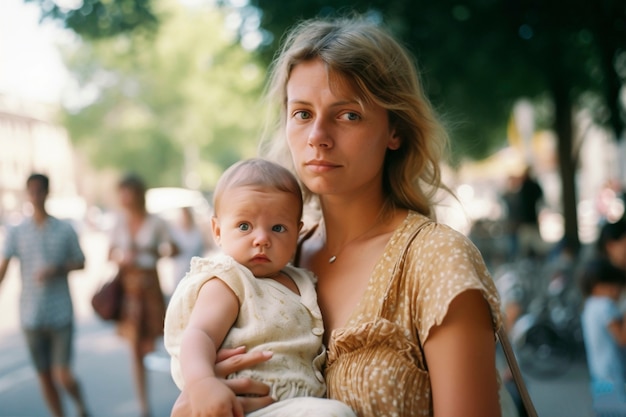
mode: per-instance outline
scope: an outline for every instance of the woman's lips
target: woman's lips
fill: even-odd
[[[321,173],[330,171],[339,167],[339,165],[333,163],[328,161],[322,160],[310,160],[305,163],[305,165],[310,171]]]

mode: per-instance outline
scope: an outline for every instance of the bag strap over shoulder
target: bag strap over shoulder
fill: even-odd
[[[538,417],[537,413],[524,381],[507,334],[502,326],[497,332],[497,336],[500,342],[509,367],[527,415],[529,417]]]

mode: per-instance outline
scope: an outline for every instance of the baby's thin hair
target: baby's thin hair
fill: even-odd
[[[260,158],[252,158],[240,161],[232,165],[223,173],[215,187],[213,198],[214,209],[217,213],[221,198],[225,190],[238,187],[249,186],[267,188],[292,194],[298,198],[300,211],[299,217],[302,217],[303,198],[301,189],[297,180],[293,173],[286,168],[274,162]]]

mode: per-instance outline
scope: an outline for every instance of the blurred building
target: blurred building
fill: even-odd
[[[49,175],[51,182],[51,188],[48,208],[51,213],[63,217],[75,217],[80,214],[76,212],[84,209],[84,202],[78,197],[75,156],[67,130],[55,121],[59,109],[52,105],[26,101],[9,96],[0,94],[0,225],[17,220],[21,216],[25,184],[28,175],[35,171]]]

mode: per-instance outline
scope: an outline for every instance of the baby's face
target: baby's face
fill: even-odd
[[[242,186],[226,190],[221,196],[220,209],[212,221],[214,238],[224,253],[233,257],[236,261],[250,269],[256,277],[265,277],[275,275],[290,261],[295,252],[301,223],[299,216],[299,199],[293,194],[270,189],[251,186]]]

